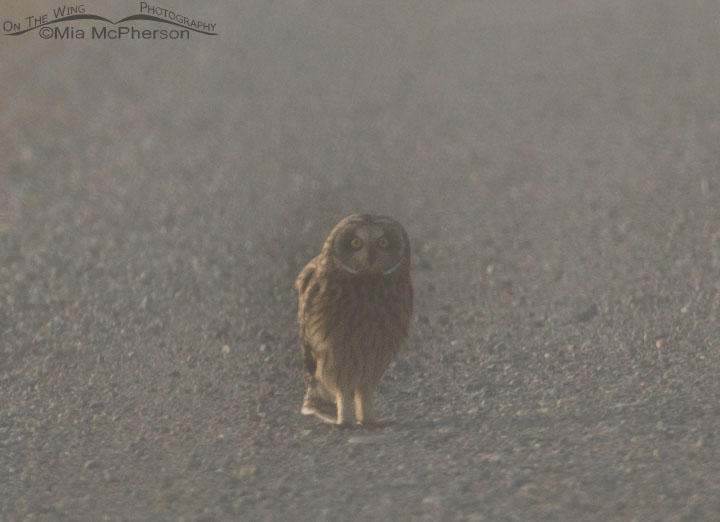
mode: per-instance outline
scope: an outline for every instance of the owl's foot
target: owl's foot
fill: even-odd
[[[301,413],[304,415],[314,415],[325,422],[335,424],[337,419],[337,409],[335,404],[333,403],[321,400],[316,397],[310,397],[306,396],[301,409]]]
[[[314,377],[308,377],[306,390],[301,411],[302,415],[314,415],[325,422],[330,423],[335,423],[338,417],[338,413],[334,396],[330,394],[322,383]]]

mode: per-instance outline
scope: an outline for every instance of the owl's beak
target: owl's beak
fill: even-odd
[[[369,246],[368,250],[368,254],[367,261],[369,266],[372,267],[374,264],[376,260],[376,251],[374,246]]]

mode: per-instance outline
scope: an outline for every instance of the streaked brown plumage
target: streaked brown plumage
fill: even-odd
[[[299,296],[298,319],[300,329],[301,351],[307,373],[307,388],[302,409],[302,414],[313,414],[328,422],[346,425],[352,422],[352,401],[358,422],[365,424],[377,423],[373,413],[372,394],[382,374],[397,355],[407,337],[412,310],[412,289],[410,277],[410,247],[406,231],[398,222],[386,216],[354,214],[343,219],[332,230],[319,254],[302,269],[295,283]]]

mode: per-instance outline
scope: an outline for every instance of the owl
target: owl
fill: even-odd
[[[302,359],[307,372],[305,393],[301,413],[316,416],[327,422],[347,427],[353,423],[352,406],[358,422],[365,425],[379,425],[373,411],[373,393],[383,373],[395,358],[407,338],[412,311],[413,292],[410,275],[410,245],[406,231],[396,220],[382,215],[353,214],[343,219],[335,226],[326,240],[319,255],[309,262],[298,275],[295,285],[299,295],[298,317]]]

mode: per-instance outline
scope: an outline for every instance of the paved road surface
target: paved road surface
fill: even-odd
[[[193,33],[187,41],[41,40],[38,31],[1,39],[0,60],[0,521],[267,521],[717,521],[720,515],[720,4],[714,1],[364,2],[260,0],[210,6],[173,1],[181,15],[217,23],[218,37]],[[383,430],[336,431],[298,414],[303,391],[295,323],[294,277],[338,219],[354,211],[385,211],[404,223],[412,238],[417,311],[408,348],[379,389],[379,414],[395,423]],[[3,6],[0,19],[22,19],[58,6],[38,1]],[[136,13],[137,6],[94,2],[86,10],[114,20]],[[75,21],[71,25],[88,30],[95,22]]]

